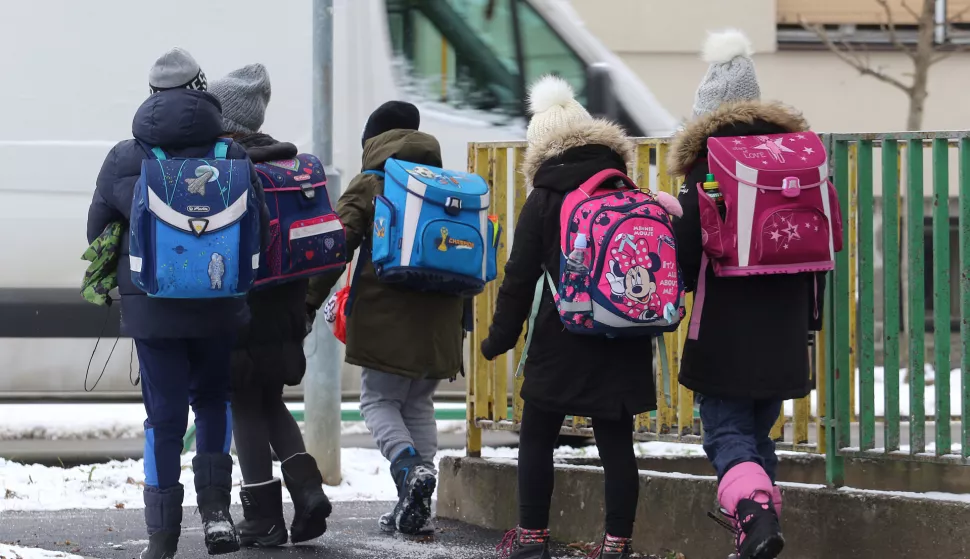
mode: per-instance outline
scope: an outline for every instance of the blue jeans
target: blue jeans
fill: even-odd
[[[141,373],[141,386],[147,417],[145,424],[145,482],[147,486],[164,489],[178,485],[181,472],[181,454],[190,405],[195,414],[197,453],[228,454],[231,443],[231,418],[229,405],[230,387],[230,356],[234,341],[230,335],[224,338],[184,339],[135,339]]]
[[[776,480],[778,461],[775,451],[775,444],[770,436],[770,432],[782,409],[783,400],[720,399],[697,394],[697,399],[700,406],[700,415],[703,427],[703,447],[720,480],[734,466],[746,462],[752,462],[760,464],[774,484]]]

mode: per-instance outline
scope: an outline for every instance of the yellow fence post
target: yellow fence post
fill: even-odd
[[[850,294],[849,299],[849,330],[850,348],[854,350],[857,346],[857,299],[857,264],[858,260],[857,231],[858,207],[855,202],[858,198],[858,174],[857,166],[858,144],[853,142],[849,147],[849,206],[847,210],[848,220],[848,282]],[[857,421],[855,404],[856,400],[857,375],[856,370],[856,352],[849,350],[849,413],[851,422]],[[870,207],[865,211],[873,211]]]
[[[516,224],[527,197],[527,189],[524,176],[521,171],[525,155],[525,148],[516,146],[513,150],[513,197],[513,220]],[[521,397],[521,388],[525,376],[519,376],[514,379],[513,398],[513,421],[516,425],[521,422],[524,403]],[[514,365],[518,364],[524,351],[525,337],[526,333],[524,330],[514,350]],[[510,247],[514,233],[514,225],[505,236]]]
[[[493,213],[498,216],[498,223],[504,226],[508,217],[507,205],[509,184],[508,179],[508,150],[504,146],[494,149],[494,166],[492,173],[490,207]],[[491,419],[495,421],[501,421],[508,418],[508,361],[506,355],[502,355],[494,361],[492,390],[493,400]],[[505,266],[508,260],[506,248],[508,244],[503,235],[497,250],[497,276],[495,281],[489,283],[486,288],[490,304],[494,305],[497,298],[498,290],[505,278]],[[488,324],[491,324],[491,311]]]
[[[478,413],[477,406],[477,391],[478,387],[477,378],[479,361],[483,360],[480,355],[479,346],[479,338],[481,331],[480,321],[481,314],[476,300],[473,305],[473,329],[471,341],[469,365],[466,370],[466,454],[470,457],[481,457],[482,433],[477,424]],[[470,143],[468,147],[468,171],[474,173],[477,168],[477,159],[478,151],[474,143]]]

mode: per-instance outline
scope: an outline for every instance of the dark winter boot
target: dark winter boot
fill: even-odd
[[[590,556],[591,559],[628,559],[632,550],[632,538],[626,538],[616,537],[606,534],[602,543]]]
[[[770,499],[766,497],[756,499],[745,499],[740,501],[737,506],[736,516],[731,516],[722,509],[721,514],[728,518],[728,522],[717,518],[713,513],[709,513],[718,523],[735,534],[735,541],[736,553],[730,555],[728,559],[775,559],[783,550],[785,542],[774,506]]]
[[[316,463],[312,456],[306,453],[299,453],[282,462],[282,470],[284,479],[294,505],[295,513],[291,528],[291,537],[293,544],[316,539],[327,531],[327,519],[332,511],[332,505],[322,489],[323,480]]]
[[[237,525],[241,546],[268,547],[281,546],[287,542],[288,537],[282,507],[282,484],[278,478],[264,483],[242,486],[240,493],[245,519]]]
[[[202,517],[205,543],[208,553],[212,555],[231,553],[240,550],[239,540],[229,510],[230,505],[232,460],[228,454],[198,454],[193,460],[194,479],[197,492],[197,501],[199,512]]]
[[[391,473],[398,489],[399,500],[391,514],[382,516],[380,523],[382,530],[387,531],[387,526],[392,525],[403,534],[412,535],[421,535],[432,515],[431,501],[436,485],[436,479],[433,472],[413,447],[408,447],[391,462]]]
[[[529,530],[518,528],[508,531],[501,542],[496,548],[499,553],[499,557],[503,559],[551,559],[549,548],[550,535],[548,529],[540,530]]]
[[[171,559],[175,557],[180,534],[182,515],[182,507],[184,496],[184,488],[180,485],[162,490],[149,486],[145,486],[143,494],[144,499],[146,524],[149,536],[149,546],[141,552],[140,559]]]

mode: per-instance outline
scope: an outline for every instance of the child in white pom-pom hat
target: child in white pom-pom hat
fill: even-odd
[[[544,284],[532,326],[521,394],[525,401],[520,436],[518,481],[519,527],[509,532],[499,549],[513,559],[549,559],[549,510],[553,487],[553,450],[566,415],[591,417],[600,456],[606,471],[606,534],[596,558],[619,559],[629,556],[638,495],[638,476],[632,441],[634,415],[657,408],[652,371],[652,351],[649,341],[580,335],[565,331],[550,288]],[[514,240],[489,334],[480,347],[485,358],[492,360],[514,348],[531,313],[538,280],[550,269],[550,281],[559,281],[561,245],[560,213],[565,197],[593,176],[607,169],[626,173],[634,155],[634,147],[621,128],[611,122],[594,119],[575,99],[569,83],[549,75],[531,86],[529,100],[532,117],[527,130],[528,146],[521,171],[532,189],[515,226]]]

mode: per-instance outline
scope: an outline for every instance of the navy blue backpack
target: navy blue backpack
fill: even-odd
[[[143,145],[150,156],[142,162],[141,173],[135,187],[130,216],[130,268],[133,282],[151,297],[181,299],[207,299],[245,295],[253,285],[260,262],[260,206],[251,183],[250,164],[247,159],[226,159],[231,140],[219,139],[208,156],[201,158],[169,158],[161,148]]]
[[[299,154],[293,159],[258,163],[256,168],[262,182],[266,202],[270,215],[270,245],[259,269],[256,285],[260,287],[304,278],[340,268],[346,264],[347,257],[345,231],[331,204],[326,187],[327,181],[323,165],[318,158],[309,154]]]

